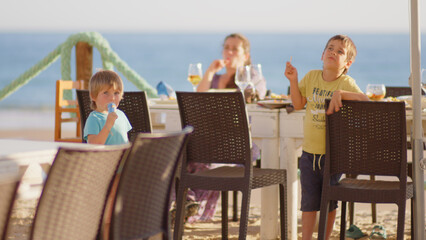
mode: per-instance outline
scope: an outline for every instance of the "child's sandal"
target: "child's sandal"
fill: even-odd
[[[385,239],[387,238],[386,231],[384,227],[380,225],[375,225],[377,226],[374,226],[371,234],[370,235],[370,239]]]

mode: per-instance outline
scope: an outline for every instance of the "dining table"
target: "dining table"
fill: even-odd
[[[288,239],[297,239],[297,217],[299,200],[298,164],[298,157],[301,153],[301,148],[303,141],[303,125],[305,114],[305,110],[289,111],[285,108],[268,108],[255,104],[248,104],[246,105],[250,123],[252,140],[258,145],[261,150],[261,168],[287,169],[287,207]],[[272,186],[261,190],[261,212],[260,239],[277,239],[279,235],[278,212],[278,199],[279,195],[277,186]],[[181,129],[180,117],[176,100],[152,100],[149,105],[152,116],[152,120],[153,126],[162,126],[164,131],[175,131]],[[410,139],[411,127],[413,116],[411,109],[407,109],[406,113],[407,121],[407,139]],[[426,129],[426,111],[422,113],[423,122],[423,129]]]
[[[59,147],[64,147],[76,149],[102,149],[108,146],[100,145],[80,143],[46,141],[18,139],[5,138],[0,140],[0,167],[8,162],[10,166],[15,166],[17,173],[22,179],[18,192],[20,198],[32,198],[38,196],[44,181],[52,163],[53,162]]]

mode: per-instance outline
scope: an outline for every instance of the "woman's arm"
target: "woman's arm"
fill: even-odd
[[[216,60],[214,60],[206,71],[201,82],[199,84],[197,88],[197,92],[204,92],[209,90],[211,86],[211,84],[214,74],[221,70],[229,61],[220,59]]]

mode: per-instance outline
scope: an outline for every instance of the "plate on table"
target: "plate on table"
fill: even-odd
[[[403,95],[405,96],[400,96],[396,98],[399,100],[404,101],[406,102],[408,106],[406,107],[411,108],[412,108],[412,95]],[[422,96],[421,99],[421,105],[422,109],[425,109],[426,107],[426,97],[424,96]]]
[[[282,108],[286,107],[286,106],[291,104],[291,100],[278,100],[274,99],[276,100],[266,100],[258,101],[257,104],[263,107],[269,108],[272,109]]]

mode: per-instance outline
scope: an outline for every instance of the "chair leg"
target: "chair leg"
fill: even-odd
[[[372,223],[376,223],[377,221],[377,216],[376,207],[376,203],[372,203],[371,205],[372,217]]]
[[[239,238],[240,240],[245,239],[246,239],[247,231],[248,219],[250,200],[251,192],[252,191],[247,189],[242,191],[242,197],[241,212],[240,219]]]
[[[187,193],[187,189],[188,188],[184,189],[180,186],[178,193],[176,197],[176,214],[175,218],[174,235],[173,239],[177,240],[181,240],[182,238],[183,233],[184,217],[184,204],[186,199]]]
[[[238,220],[238,191],[233,191],[233,216],[232,221],[237,222]]]
[[[404,238],[405,214],[405,205],[406,207],[405,201],[402,203],[398,204],[398,217],[397,234],[397,240],[403,240]]]
[[[340,240],[344,240],[345,238],[346,222],[346,202],[341,202],[341,218],[340,235]]]
[[[349,221],[350,225],[354,224],[354,202],[349,202],[348,205],[349,217]]]
[[[410,209],[411,213],[411,239],[414,239],[414,211],[413,213],[414,207],[414,198],[411,198],[410,202],[411,204],[410,203],[411,207],[411,211]]]
[[[287,240],[288,238],[287,231],[288,233],[287,224],[287,208],[286,199],[287,195],[286,188],[286,183],[279,185],[280,189],[280,213],[281,233],[281,239]]]
[[[323,196],[321,201],[320,216],[318,230],[318,240],[324,240],[325,238],[327,222],[328,218],[329,206],[329,200],[324,198],[324,193],[323,191]]]
[[[221,192],[222,202],[222,239],[228,239],[228,191],[223,191]]]
[[[377,221],[376,203],[372,203],[371,205],[372,217],[372,223],[376,223]],[[370,175],[370,180],[375,180],[375,175]]]

